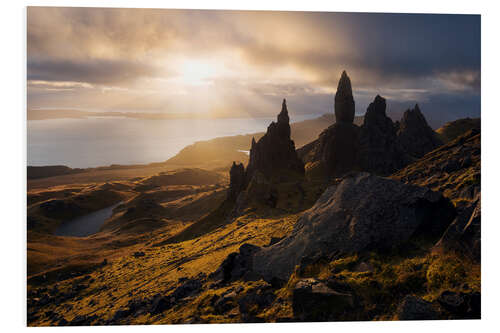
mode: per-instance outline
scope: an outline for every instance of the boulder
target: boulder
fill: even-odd
[[[254,253],[258,252],[261,249],[257,246],[249,244],[244,244],[239,248],[239,252],[234,252],[229,255],[221,264],[216,271],[211,274],[209,277],[221,283],[225,283],[239,279],[250,273],[252,268],[252,258]]]
[[[413,109],[409,109],[404,113],[399,125],[398,136],[398,140],[404,152],[415,158],[419,158],[442,145],[442,143],[437,134],[428,124],[425,118],[421,112],[417,103]]]
[[[324,283],[313,278],[303,279],[298,282],[293,290],[292,302],[292,306],[295,319],[301,321],[322,321],[339,320],[339,317],[354,307],[354,299],[351,294],[344,292],[338,292],[330,288]]]
[[[398,305],[396,316],[398,320],[434,320],[439,319],[439,314],[433,307],[431,303],[426,301],[419,297],[411,295],[407,295],[403,300],[399,306]]]
[[[275,301],[276,297],[270,285],[265,284],[254,287],[249,290],[238,300],[238,304],[241,315],[242,322],[263,322],[262,318],[257,318],[256,315],[257,313],[270,306]]]
[[[202,291],[202,277],[196,278],[181,280],[178,282],[183,283],[178,287],[177,287],[171,295],[174,299],[179,300],[193,295],[198,294]]]
[[[358,173],[346,177],[325,190],[314,206],[300,217],[290,235],[275,245],[257,250],[252,259],[252,266],[254,271],[269,282],[274,278],[286,281],[302,257],[320,253],[327,257],[340,253],[357,253],[370,250],[374,251],[395,248],[405,243],[413,236],[423,236],[434,239],[443,233],[455,216],[455,210],[451,202],[440,194],[426,188],[404,184],[397,181],[364,173]]]

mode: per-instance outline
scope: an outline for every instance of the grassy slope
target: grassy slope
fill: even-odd
[[[95,261],[107,258],[110,264],[96,267],[88,274],[88,288],[78,292],[77,296],[58,304],[52,303],[45,306],[42,313],[30,325],[55,325],[43,312],[52,310],[70,320],[79,315],[95,315],[104,320],[110,319],[117,311],[126,307],[129,301],[151,297],[156,294],[167,295],[179,284],[179,278],[196,276],[200,273],[211,274],[231,252],[235,252],[244,242],[262,246],[268,244],[272,237],[282,237],[290,233],[301,212],[313,203],[318,191],[317,184],[302,184],[306,191],[306,201],[297,195],[279,201],[276,210],[257,206],[244,212],[243,216],[227,222],[220,228],[220,218],[214,218],[212,226],[189,227],[190,222],[177,220],[153,231],[135,235],[103,233],[84,239],[59,238],[45,235],[28,244],[28,262],[45,260],[38,269],[55,262],[78,263],[88,261],[88,255]],[[365,253],[335,258],[331,261],[315,263],[293,274],[285,286],[272,292],[278,297],[268,308],[252,310],[257,317],[270,322],[293,316],[291,301],[293,287],[300,277],[312,277],[342,281],[350,286],[361,298],[361,306],[340,319],[386,320],[394,318],[395,309],[405,294],[415,294],[433,302],[442,290],[480,291],[480,266],[454,253],[442,255],[432,254],[430,249],[433,244],[425,241],[417,241],[411,245],[392,253]],[[147,313],[124,319],[127,324],[154,324],[187,322],[192,319],[205,322],[240,322],[243,318],[237,306],[226,313],[218,314],[209,300],[232,288],[241,287],[240,298],[250,289],[266,283],[262,281],[249,282],[237,281],[227,286],[213,286],[210,281],[205,281],[203,292],[160,314],[154,315]],[[473,157],[471,166],[463,171],[440,173],[438,184],[431,183],[428,174],[432,166],[439,167],[462,148],[455,144],[448,144],[428,154],[393,177],[440,190],[453,199],[464,182],[474,181],[481,161]],[[208,191],[190,192],[186,187],[161,185],[137,194],[151,198],[166,209],[171,205],[179,204],[185,198],[199,194],[199,200],[206,200]],[[45,282],[52,289],[56,284],[63,293],[80,280],[80,276],[66,280]],[[166,244],[165,241],[183,230],[190,230],[189,236],[173,240],[180,242]],[[472,136],[461,143],[478,150],[478,137]],[[297,185],[285,184],[278,191],[289,193]],[[204,208],[216,202],[195,200]],[[142,251],[146,256],[137,258],[131,255],[136,251]],[[371,269],[366,271],[360,270],[360,264],[370,265]],[[28,291],[38,288],[36,284],[30,284]],[[142,184],[146,179],[135,180],[136,185]],[[57,195],[63,195],[64,189],[58,188]],[[179,196],[171,195],[176,190]]]

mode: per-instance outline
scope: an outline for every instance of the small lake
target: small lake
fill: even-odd
[[[74,219],[63,223],[58,227],[54,234],[60,236],[64,236],[83,237],[91,235],[97,233],[106,220],[112,216],[113,209],[123,202],[120,202],[111,206],[91,213]]]

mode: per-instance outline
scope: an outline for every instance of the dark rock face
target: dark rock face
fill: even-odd
[[[239,248],[239,252],[234,252],[229,255],[222,263],[216,271],[210,275],[210,279],[211,278],[220,282],[221,283],[225,283],[236,280],[243,277],[251,272],[252,266],[252,260],[253,254],[260,250],[259,246],[255,246],[250,244],[244,244]]]
[[[388,175],[405,166],[407,162],[404,156],[403,152],[398,143],[397,130],[392,121],[386,114],[386,100],[377,94],[374,100],[369,106],[365,115],[364,123],[361,127],[359,139],[359,161],[361,169],[381,175]]]
[[[346,312],[353,308],[354,304],[354,300],[351,294],[343,292],[338,292],[330,288],[324,283],[313,278],[309,278],[298,281],[293,291],[292,306],[295,319],[301,321],[324,321],[335,320]]]
[[[455,217],[455,210],[452,204],[440,194],[425,188],[403,184],[397,181],[378,177],[363,172],[343,178],[338,184],[330,186],[318,200],[314,206],[299,218],[291,235],[274,245],[260,250],[253,257],[253,270],[268,282],[275,278],[286,281],[302,257],[320,253],[327,257],[337,253],[353,253],[368,250],[378,250],[396,247],[406,242],[412,237],[424,234],[428,238],[438,238]]]
[[[243,164],[239,163],[237,165],[234,161],[230,170],[230,183],[228,193],[228,199],[234,201],[237,197],[240,192],[244,190],[245,184],[245,172]]]
[[[259,171],[267,177],[270,178],[278,172],[285,170],[296,172],[300,174],[304,174],[304,167],[303,163],[298,157],[296,152],[294,143],[290,138],[290,129],[288,112],[286,104],[286,100],[283,100],[282,109],[277,118],[277,122],[272,122],[269,126],[266,133],[258,142],[252,141],[252,146],[250,152],[249,162],[246,171],[246,178],[247,184],[251,180],[255,172]]]
[[[400,122],[398,133],[398,139],[401,146],[404,151],[415,158],[419,158],[443,144],[438,137],[437,133],[432,130],[420,110],[417,103],[414,109],[410,109],[405,112]]]
[[[424,300],[418,297],[411,295],[407,295],[398,307],[397,312],[397,320],[435,320],[439,318],[439,314],[433,307],[431,303]]]
[[[353,124],[354,116],[354,102],[352,94],[351,81],[344,70],[340,78],[335,98],[335,107],[336,123],[321,133],[317,141],[313,160],[320,161],[324,166],[327,178],[338,177],[346,173],[357,169],[359,127]]]
[[[348,172],[358,170],[358,146],[359,127],[351,123],[340,122],[333,125],[319,135],[318,146],[316,152],[315,160],[319,160],[325,166],[325,170],[327,178],[339,177]]]
[[[352,124],[354,120],[355,110],[355,103],[353,98],[350,78],[347,75],[346,71],[343,71],[340,79],[338,85],[337,91],[335,97],[335,110],[336,122],[339,123],[339,122],[348,123]]]

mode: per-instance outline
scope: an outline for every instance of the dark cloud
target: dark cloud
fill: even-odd
[[[57,81],[66,81],[83,82],[99,84],[125,84],[142,77],[150,77],[166,75],[163,69],[147,64],[125,60],[110,60],[104,59],[78,60],[74,61],[68,60],[32,60],[28,59],[28,67],[27,76],[28,80]]]

